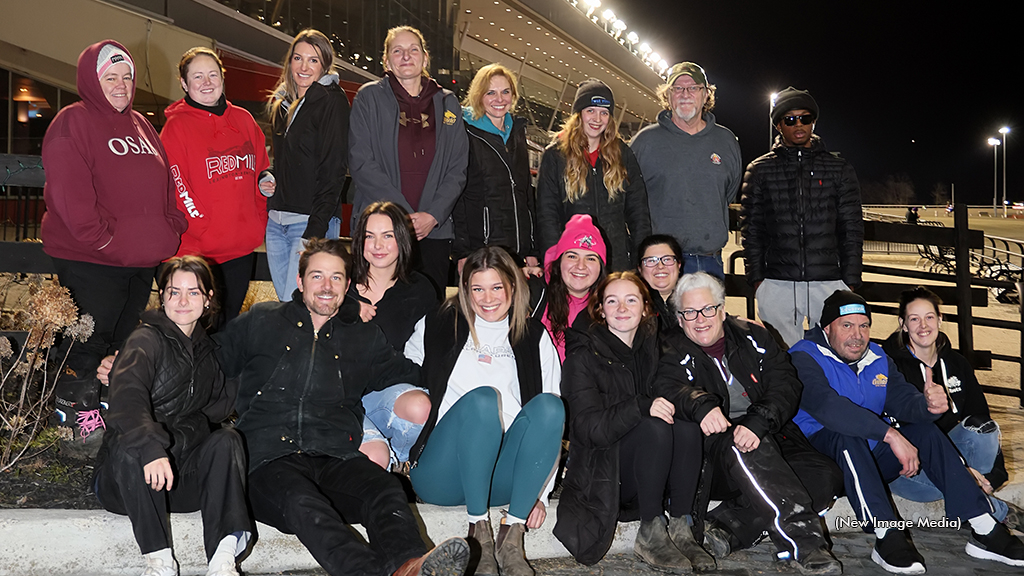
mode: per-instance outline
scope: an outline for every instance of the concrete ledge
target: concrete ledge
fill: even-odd
[[[144,566],[127,517],[101,511],[50,510],[0,510],[0,576],[110,575],[117,576],[138,574]],[[269,573],[316,568],[317,564],[295,536],[283,534],[270,526],[258,524],[259,540],[241,566],[249,573]],[[175,542],[175,553],[184,575],[205,573],[200,513],[172,515],[172,531]],[[454,536],[464,536],[468,527],[464,508],[416,505],[422,530],[435,542]],[[543,529],[531,531],[526,537],[527,556],[531,558],[565,557],[569,554],[551,532],[557,518],[557,505],[552,505]],[[896,504],[904,518],[916,522],[921,518],[937,520],[944,518],[942,502],[918,503],[896,498]],[[830,532],[858,531],[841,519],[855,518],[846,498],[842,498],[825,516]],[[619,524],[610,553],[625,553],[631,550],[639,522]],[[1024,485],[1009,485],[998,493],[1001,498],[1021,505],[1024,501]],[[491,510],[494,524],[500,519],[499,508]],[[357,525],[356,530],[365,537],[365,531]]]

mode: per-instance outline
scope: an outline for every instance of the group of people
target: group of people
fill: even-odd
[[[711,114],[716,90],[701,67],[688,61],[671,67],[659,92],[666,109],[628,145],[618,135],[612,90],[596,78],[579,85],[569,118],[543,154],[535,191],[531,190],[525,121],[512,115],[520,93],[513,72],[496,63],[480,69],[462,103],[428,76],[429,55],[419,30],[402,25],[390,30],[384,44],[385,77],[362,86],[351,105],[338,83],[330,41],[314,29],[296,35],[267,109],[272,124],[273,167],[253,116],[224,99],[224,70],[215,52],[200,47],[186,52],[178,66],[185,98],[169,107],[162,134],[131,108],[136,70],[125,47],[109,39],[83,50],[78,67],[79,102],[61,110],[43,141],[47,175],[43,245],[82,311],[95,316],[95,335],[69,359],[58,390],[58,413],[84,436],[106,425],[93,487],[104,508],[129,516],[150,576],[177,575],[167,512],[202,510],[209,576],[234,576],[257,520],[297,536],[329,574],[533,576],[524,551],[524,534],[544,524],[553,485],[565,469],[555,534],[579,562],[592,565],[607,553],[618,521],[641,520],[633,551],[652,568],[676,573],[713,570],[717,560],[769,537],[779,558],[805,574],[840,574],[819,516],[844,492],[865,529],[877,534],[872,559],[893,573],[922,573],[925,562],[895,521],[888,491],[921,500],[946,499],[947,514],[971,526],[968,555],[1024,566],[1024,546],[1006,527],[1021,525],[1017,510],[990,495],[1006,479],[997,432],[972,370],[940,333],[940,301],[924,288],[907,294],[900,308],[900,329],[881,347],[869,343],[870,306],[849,289],[860,283],[862,231],[856,175],[845,160],[827,151],[812,129],[820,111],[808,92],[790,88],[780,94],[771,113],[780,138],[741,175],[737,139]],[[767,326],[726,314],[721,251],[728,238],[728,209],[741,184],[745,267]],[[422,502],[466,508],[468,536],[425,547],[401,483],[390,471],[404,472]],[[278,299],[239,314],[258,245],[264,241]],[[355,187],[351,253],[338,238],[340,191],[347,171]],[[143,312],[156,277],[160,309]],[[458,294],[441,301],[454,267]],[[368,545],[349,530],[353,522],[367,527]],[[489,511],[507,505],[495,532]],[[105,425],[95,410],[108,402]]]

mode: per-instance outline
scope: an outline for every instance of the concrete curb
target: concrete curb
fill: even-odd
[[[21,509],[0,511],[0,576],[22,576],[93,575],[128,576],[140,573],[144,565],[127,518],[102,511]],[[290,570],[309,570],[319,566],[295,536],[283,534],[270,526],[258,524],[259,540],[241,566],[247,573],[272,573]],[[175,554],[181,566],[181,575],[204,574],[206,565],[203,549],[201,517],[199,513],[172,515]],[[452,536],[464,536],[468,528],[464,508],[415,505],[424,532],[436,543]],[[566,557],[570,554],[551,533],[558,516],[556,502],[549,510],[547,521],[541,529],[530,531],[525,540],[528,558]],[[920,519],[943,519],[943,502],[919,503],[894,498],[903,518],[916,522]],[[846,520],[855,517],[846,498],[841,498],[826,516],[826,525],[831,532],[859,531]],[[627,553],[631,551],[639,523],[619,523],[610,553]],[[997,494],[1006,501],[1024,504],[1024,485],[1008,485]],[[495,526],[500,518],[499,508],[490,511]],[[365,531],[358,525],[356,529],[365,539]]]

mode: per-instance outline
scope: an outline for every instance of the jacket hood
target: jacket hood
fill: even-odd
[[[80,54],[77,65],[76,84],[78,93],[82,100],[91,107],[104,112],[108,111],[113,114],[124,114],[130,112],[133,106],[135,93],[135,82],[133,82],[128,105],[123,111],[119,112],[109,103],[102,91],[96,69],[100,51],[105,45],[110,44],[129,54],[128,50],[121,44],[113,40],[107,39],[89,46]]]
[[[675,125],[672,119],[671,111],[667,110],[662,110],[658,115],[658,124],[672,133],[689,137],[699,137],[707,134],[712,131],[716,123],[716,119],[713,113],[709,112],[703,114],[703,119],[707,125],[699,132],[691,135],[685,132]]]

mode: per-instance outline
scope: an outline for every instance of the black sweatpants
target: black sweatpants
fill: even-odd
[[[221,539],[236,532],[253,532],[253,526],[248,512],[245,495],[246,468],[244,447],[240,436],[234,429],[218,429],[212,433],[181,462],[172,462],[174,477],[171,491],[154,491],[145,481],[143,470],[145,463],[125,450],[114,447],[97,470],[94,482],[97,498],[107,511],[129,516],[137,542],[143,555],[172,546],[169,512],[193,512],[201,509],[204,528],[204,544],[208,560],[212,555]]]
[[[56,396],[77,403],[76,410],[91,410],[99,407],[99,381],[95,379],[95,371],[102,358],[118,349],[138,324],[142,312],[147,306],[152,288],[155,268],[133,268],[109,266],[85,262],[52,258],[60,284],[68,289],[81,314],[90,314],[95,322],[93,334],[86,342],[73,342],[66,338],[61,345],[60,357],[69,352],[65,367],[75,374],[63,374],[56,385]]]
[[[677,419],[671,426],[659,418],[647,416],[619,441],[620,508],[633,508],[638,504],[641,520],[650,520],[663,515],[666,490],[668,495],[670,516],[677,518],[691,513],[699,479],[702,455],[700,427],[694,423]]]
[[[396,478],[360,454],[346,459],[295,453],[272,461],[249,473],[250,497],[256,519],[289,534],[295,534],[322,567],[332,576],[385,576],[391,574],[409,559],[421,556],[427,551],[401,485]],[[359,522],[367,529],[369,547],[347,525]]]
[[[814,449],[803,436],[791,437],[781,432],[771,436],[782,457],[810,498],[813,511],[820,514],[829,508],[836,497],[842,493],[843,477],[841,470],[831,459]],[[763,531],[767,531],[775,516],[772,509],[769,515],[763,506],[758,506],[740,491],[730,494],[719,494],[723,499],[722,503],[708,514],[708,518],[728,532],[732,550],[748,549],[760,538]]]
[[[723,521],[733,533],[744,534],[743,539],[749,539],[751,529],[758,535],[765,529],[780,553],[789,552],[792,559],[799,560],[812,551],[826,545],[820,520],[815,511],[810,497],[794,471],[787,463],[776,441],[769,434],[762,438],[757,449],[744,453],[734,446],[732,426],[724,432],[705,438],[704,448],[712,474],[711,495],[740,492],[735,506],[741,510],[748,507],[752,509],[748,514],[757,526],[741,526],[736,524],[736,518],[730,518],[730,507],[714,515],[717,521]]]

